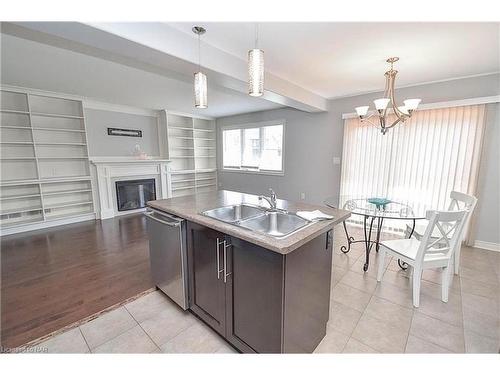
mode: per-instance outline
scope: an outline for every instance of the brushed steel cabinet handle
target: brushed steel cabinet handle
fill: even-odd
[[[224,239],[223,244],[224,260],[223,258],[224,267],[223,280],[225,284],[227,281],[227,277],[231,275],[231,272],[228,273],[227,270],[227,248],[232,246],[230,243],[228,246],[226,239],[225,241]]]
[[[174,223],[165,221],[155,217],[153,214],[148,212],[148,213],[143,214],[147,217],[162,224],[164,224],[171,227],[178,227],[180,226],[180,222],[178,222],[178,221]]]
[[[219,247],[222,243],[223,245],[223,241],[219,241],[221,240],[218,237],[216,240],[216,267],[217,279],[220,279],[220,273],[224,271],[220,269],[220,264]]]

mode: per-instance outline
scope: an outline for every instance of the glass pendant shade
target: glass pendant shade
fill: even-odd
[[[196,108],[208,108],[207,89],[207,78],[205,74],[201,72],[195,72],[194,75],[194,83],[195,105]]]
[[[367,114],[369,107],[370,106],[359,106],[361,107],[356,107],[355,109],[358,116],[361,117],[365,116]]]
[[[415,110],[418,106],[421,101],[421,99],[406,99],[408,100],[404,100],[404,104],[408,111],[409,110]]]
[[[248,64],[249,86],[249,96],[262,96],[264,91],[264,54],[263,50],[257,49],[252,49],[248,51]]]
[[[374,104],[377,110],[385,110],[387,107],[390,101],[390,99],[386,98],[382,98],[380,99],[374,100]]]

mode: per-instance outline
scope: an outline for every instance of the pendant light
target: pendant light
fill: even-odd
[[[256,96],[254,97],[262,96],[264,92],[264,51],[258,48],[258,23],[255,26],[255,48],[248,51],[248,62],[249,90],[248,92],[250,96]]]
[[[198,37],[198,72],[194,73],[194,84],[195,106],[197,108],[208,108],[207,76],[201,71],[201,37],[206,31],[206,29],[200,26],[195,26],[191,29]]]

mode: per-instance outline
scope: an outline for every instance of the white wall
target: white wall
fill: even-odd
[[[306,192],[306,201],[320,204],[329,196],[338,197],[340,185],[340,165],[333,165],[333,158],[342,156],[343,128],[342,114],[354,112],[354,107],[372,103],[373,99],[379,98],[380,93],[372,93],[364,95],[330,100],[330,110],[326,113],[312,114],[290,109],[281,109],[221,118],[217,119],[218,131],[218,148],[219,188],[230,189],[259,194],[266,193],[269,187],[274,188],[280,197],[299,201],[301,192]],[[262,121],[276,119],[285,119],[285,176],[271,176],[221,171],[220,125],[224,125]],[[485,144],[481,175],[486,177],[480,180],[480,198],[482,202],[478,208],[478,240],[500,243],[500,225],[498,215],[498,187],[499,163],[498,151],[499,123],[498,116],[489,117],[495,108],[498,114],[498,104],[488,107],[488,119],[487,140]],[[397,98],[421,97],[424,103],[430,103],[496,95],[500,94],[500,74],[489,75],[404,88],[397,90]]]
[[[137,143],[141,146],[141,150],[152,156],[158,157],[160,155],[159,150],[159,141],[157,119],[156,117],[103,110],[99,110],[87,108],[85,110],[89,155],[90,157],[97,156],[131,156]],[[112,136],[107,134],[107,127],[134,129],[142,130],[142,137]]]

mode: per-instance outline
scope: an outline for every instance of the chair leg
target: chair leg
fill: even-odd
[[[460,253],[461,249],[461,244],[458,244],[454,254],[454,274],[457,275],[459,274]]]
[[[385,249],[382,246],[379,251],[378,258],[379,256],[378,262],[379,260],[378,266],[377,277],[377,281],[380,282],[382,278],[384,270],[385,259],[386,253]]]
[[[442,289],[441,293],[442,295],[442,301],[444,302],[448,302],[451,273],[451,269],[452,269],[451,265],[451,261],[450,260],[447,267],[443,268],[442,273],[442,281],[441,279]]]
[[[413,306],[415,307],[419,307],[420,293],[421,278],[422,274],[422,269],[420,268],[414,268],[413,271],[412,281],[413,293]]]

